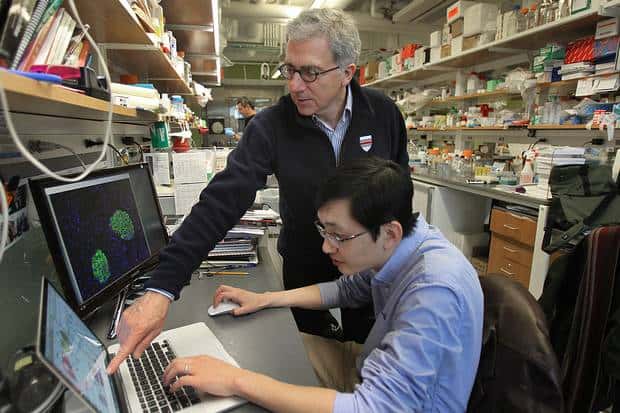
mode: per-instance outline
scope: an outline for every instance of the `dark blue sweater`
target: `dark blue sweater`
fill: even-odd
[[[256,191],[264,186],[268,175],[274,173],[278,179],[280,192],[280,212],[283,222],[278,247],[282,255],[322,256],[321,239],[313,225],[316,218],[315,198],[317,190],[325,177],[336,167],[336,160],[330,140],[314,123],[312,118],[299,115],[291,98],[287,95],[281,98],[277,104],[258,113],[248,125],[237,147],[229,156],[226,169],[216,175],[203,191],[198,202],[173,236],[169,245],[160,252],[160,265],[152,273],[146,287],[166,290],[178,298],[181,289],[188,284],[192,273],[207,256],[209,252],[237,222],[254,201]],[[393,102],[380,92],[361,88],[354,80],[351,84],[353,100],[352,120],[341,146],[341,161],[373,155],[393,160],[408,169],[405,126],[400,112]],[[372,136],[372,146],[367,153],[360,145],[360,137]]]

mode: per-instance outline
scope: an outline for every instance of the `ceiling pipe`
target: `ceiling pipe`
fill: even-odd
[[[274,4],[253,5],[237,2],[231,2],[230,6],[223,9],[223,14],[227,17],[243,19],[251,19],[255,22],[285,23],[299,15],[305,8],[296,6],[289,6]],[[352,12],[347,13],[352,16],[361,31],[387,33],[404,33],[422,37],[436,29],[436,27],[426,24],[415,24],[415,25],[399,23],[394,23],[382,17],[372,17],[367,14]]]

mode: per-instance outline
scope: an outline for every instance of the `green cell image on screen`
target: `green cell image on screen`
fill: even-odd
[[[133,222],[130,216],[126,211],[122,210],[117,210],[112,216],[109,223],[111,228],[118,237],[124,240],[130,240],[134,238],[135,232]]]
[[[92,264],[92,269],[94,277],[97,280],[102,284],[106,282],[110,278],[111,274],[107,257],[103,251],[97,250],[93,256],[91,260]]]

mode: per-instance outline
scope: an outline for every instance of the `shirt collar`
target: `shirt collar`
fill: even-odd
[[[385,283],[391,283],[397,278],[403,275],[402,266],[411,261],[412,256],[419,254],[418,250],[423,241],[428,237],[429,229],[429,225],[421,215],[418,215],[415,226],[411,233],[401,241],[389,259],[375,275],[373,280]]]
[[[350,83],[347,87],[347,94],[345,106],[342,116],[338,122],[339,123],[343,121],[348,116],[349,120],[352,114],[353,102],[351,88]],[[313,115],[312,118],[316,123],[318,122],[331,131],[335,130],[316,115]]]

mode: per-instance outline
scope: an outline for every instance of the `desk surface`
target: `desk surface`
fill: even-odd
[[[467,184],[464,177],[455,177],[445,178],[438,175],[432,175],[424,173],[414,173],[410,176],[416,181],[442,186],[502,201],[525,206],[537,209],[541,205],[549,205],[551,200],[526,195],[512,191],[502,190],[500,185],[492,184]]]
[[[218,338],[229,353],[244,368],[258,372],[289,383],[303,385],[319,385],[305,352],[291,313],[289,309],[269,309],[253,314],[236,318],[228,315],[211,318],[206,314],[215,290],[222,283],[259,292],[280,290],[280,283],[267,253],[260,248],[261,263],[258,267],[249,269],[250,276],[219,276],[201,279],[194,277],[190,285],[184,289],[179,300],[172,304],[164,328],[169,329],[196,322],[204,321]],[[0,269],[3,275],[8,268],[12,277],[3,277],[0,299],[0,320],[5,331],[15,332],[7,339],[0,340],[0,365],[5,366],[9,355],[18,347],[34,342],[41,275],[51,276],[53,266],[47,259],[47,247],[40,231],[33,230],[9,251]],[[110,320],[111,305],[107,305],[88,321],[99,337],[105,337]],[[265,411],[257,406],[247,404],[234,411],[245,412]]]

